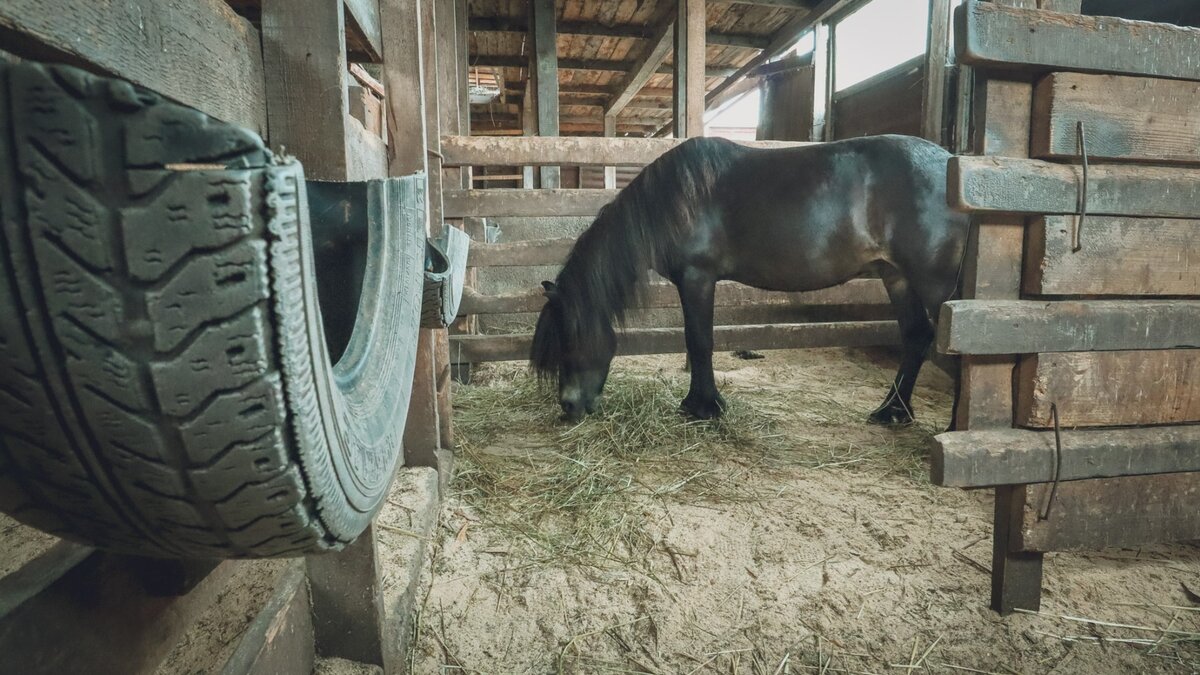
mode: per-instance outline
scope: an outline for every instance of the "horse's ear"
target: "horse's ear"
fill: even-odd
[[[545,297],[552,300],[557,299],[558,295],[558,288],[552,281],[543,281],[542,285]]]

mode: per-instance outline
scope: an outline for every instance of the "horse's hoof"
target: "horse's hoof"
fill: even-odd
[[[914,421],[913,417],[909,411],[902,407],[885,407],[875,411],[868,416],[868,423],[886,426],[904,426],[911,425]]]
[[[695,419],[702,420],[708,420],[715,419],[721,416],[725,409],[726,405],[724,400],[719,394],[713,399],[692,399],[691,397],[685,398],[680,407],[680,411],[684,414]]]

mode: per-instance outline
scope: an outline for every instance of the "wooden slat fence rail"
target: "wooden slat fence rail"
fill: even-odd
[[[1193,539],[1200,536],[1200,454],[1200,209],[1200,29],[1030,9],[1018,0],[966,1],[956,12],[959,61],[975,66],[975,151],[982,156],[952,158],[949,168],[949,201],[973,215],[979,237],[967,260],[968,297],[942,306],[938,350],[963,356],[966,423],[936,439],[931,476],[936,484],[960,487],[996,486],[992,605],[1000,612],[1039,608],[1043,552],[1088,549]],[[1061,429],[1056,440],[1053,406]]]

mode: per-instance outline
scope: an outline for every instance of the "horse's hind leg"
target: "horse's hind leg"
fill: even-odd
[[[892,267],[881,269],[881,275],[898,320],[902,343],[902,356],[898,373],[883,403],[867,419],[872,423],[889,425],[912,423],[911,397],[915,382],[934,337],[934,329],[925,308],[918,295],[901,274]]]
[[[689,392],[681,404],[682,411],[698,419],[710,419],[720,416],[725,407],[725,402],[717,390],[712,363],[715,279],[705,273],[693,269],[682,273],[676,280],[684,316],[685,339],[691,374],[691,384]]]

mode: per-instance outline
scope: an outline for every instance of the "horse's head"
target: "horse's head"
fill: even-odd
[[[543,285],[547,301],[541,311],[534,334],[529,363],[540,379],[551,382],[557,381],[559,401],[565,419],[574,423],[594,411],[605,383],[616,348],[616,337],[611,325],[598,309],[579,306],[577,299],[571,305],[560,288],[547,280]]]

